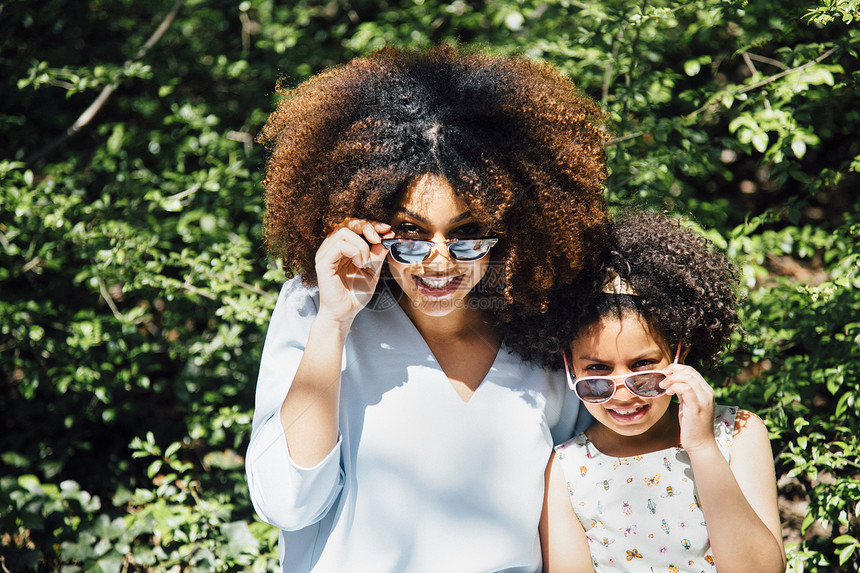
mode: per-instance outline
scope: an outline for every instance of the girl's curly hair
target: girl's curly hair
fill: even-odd
[[[581,274],[573,284],[555,289],[551,295],[548,313],[534,317],[506,338],[507,344],[516,346],[528,358],[541,359],[546,367],[561,367],[561,351],[570,347],[571,342],[605,318],[618,318],[629,312],[641,315],[671,349],[681,341],[689,350],[686,362],[710,367],[728,343],[731,333],[738,326],[735,265],[707,239],[668,215],[630,210],[616,217],[611,227],[608,246],[596,271]],[[608,294],[603,292],[607,279],[615,273],[637,294]]]
[[[606,178],[604,112],[551,66],[520,57],[493,57],[448,46],[441,46],[423,53],[386,48],[315,76],[290,91],[278,85],[282,98],[257,139],[271,150],[264,182],[266,200],[265,245],[272,254],[282,258],[285,275],[300,271],[306,284],[315,284],[314,256],[326,235],[347,217],[388,221],[410,180],[427,173],[444,176],[490,235],[500,239],[491,254],[501,278],[493,289],[503,308],[493,310],[503,319],[514,302],[527,311],[545,309],[549,287],[571,281],[581,269],[589,267],[605,234],[607,216],[603,193]]]

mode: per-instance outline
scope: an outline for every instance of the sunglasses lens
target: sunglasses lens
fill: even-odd
[[[635,374],[625,379],[625,385],[632,393],[642,397],[655,397],[662,394],[666,391],[658,385],[659,383],[666,378],[665,374],[657,372],[651,373]]]
[[[419,264],[427,258],[434,246],[433,242],[422,240],[400,239],[385,239],[381,241],[385,248],[389,249],[393,259],[398,262],[406,264]],[[451,258],[460,261],[475,261],[485,256],[497,241],[496,239],[471,239],[467,240],[452,240],[447,243],[447,248]]]
[[[416,240],[392,239],[390,240],[383,240],[382,244],[389,249],[394,260],[406,264],[416,264],[422,262],[430,252],[432,248],[432,244],[425,241]]]
[[[460,240],[448,243],[448,251],[453,259],[461,261],[472,261],[477,260],[485,256],[496,241],[494,240],[478,239],[476,240]]]
[[[586,402],[595,403],[603,402],[609,399],[612,395],[615,387],[615,383],[612,379],[604,378],[590,378],[580,380],[576,382],[576,392],[580,399]]]

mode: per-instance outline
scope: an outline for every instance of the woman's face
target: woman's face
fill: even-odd
[[[442,176],[427,174],[418,177],[410,183],[390,223],[397,238],[421,239],[431,241],[437,244],[426,260],[415,264],[406,264],[395,261],[389,254],[388,261],[391,274],[408,299],[412,310],[431,316],[445,316],[455,311],[467,308],[466,302],[469,293],[485,274],[489,264],[489,255],[477,261],[468,262],[453,260],[443,242],[452,239],[479,239],[484,237],[484,229],[474,219],[463,200],[456,195],[449,182]]]

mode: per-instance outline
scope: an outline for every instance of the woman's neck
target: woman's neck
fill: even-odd
[[[463,339],[470,339],[476,336],[487,338],[497,341],[499,337],[492,315],[482,310],[471,308],[459,308],[441,316],[431,316],[416,310],[409,302],[408,297],[403,297],[400,302],[401,307],[407,315],[423,338],[431,345],[435,343],[444,344]]]

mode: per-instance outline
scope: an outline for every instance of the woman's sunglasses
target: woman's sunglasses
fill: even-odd
[[[451,259],[459,261],[476,261],[487,255],[491,247],[497,243],[498,239],[493,238],[475,239],[451,239],[442,243],[425,240],[396,238],[392,239],[382,239],[381,243],[388,250],[395,261],[405,264],[415,264],[420,263],[429,258],[432,252],[444,245],[449,253]]]
[[[618,387],[622,384],[634,395],[644,398],[655,398],[664,394],[665,390],[658,385],[668,376],[665,372],[657,370],[640,371],[634,373],[610,376],[593,376],[583,377],[575,380],[571,377],[570,368],[564,351],[563,355],[566,375],[569,386],[584,403],[599,404],[609,401],[615,394]],[[680,340],[673,363],[677,364],[680,356],[681,346]]]

